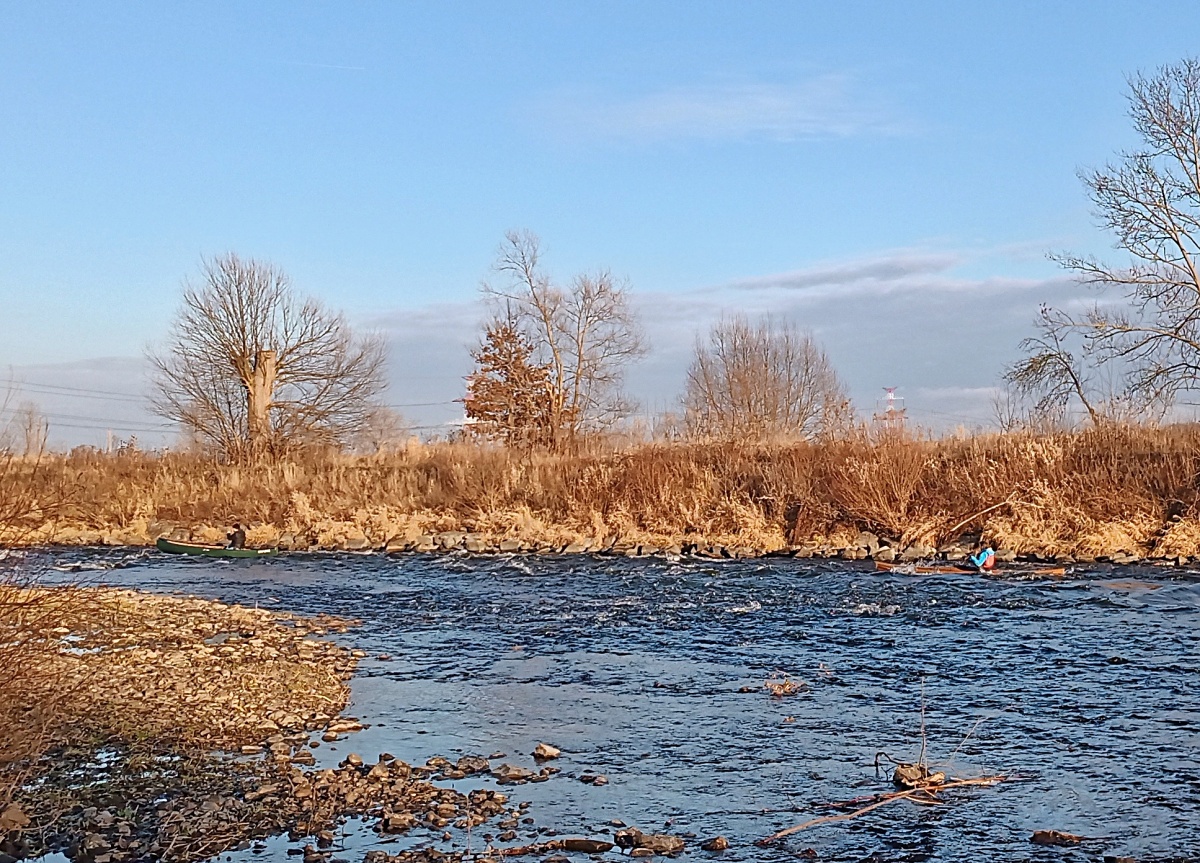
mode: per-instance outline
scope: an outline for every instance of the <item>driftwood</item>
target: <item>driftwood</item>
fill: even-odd
[[[828,804],[834,808],[842,808],[848,805],[855,805],[866,799],[872,799],[867,805],[860,806],[852,811],[836,815],[818,817],[783,830],[754,842],[759,846],[765,846],[785,837],[817,825],[848,820],[893,802],[906,799],[926,805],[940,805],[946,802],[937,797],[938,793],[953,788],[975,786],[991,786],[1003,781],[1006,777],[998,775],[971,779],[960,779],[926,784],[900,791],[873,796],[873,798],[857,798],[839,803]]]

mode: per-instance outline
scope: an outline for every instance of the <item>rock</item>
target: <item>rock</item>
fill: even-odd
[[[651,850],[653,853],[672,856],[682,852],[685,847],[685,842],[681,837],[665,834],[646,834],[641,837],[638,847]]]
[[[931,773],[926,766],[918,764],[906,764],[898,764],[893,775],[893,782],[896,787],[904,789],[911,789],[923,786],[939,784],[945,781],[945,774],[940,772]]]
[[[505,763],[491,769],[490,774],[497,778],[497,784],[514,784],[528,782],[536,776],[531,770]]]
[[[370,547],[370,541],[364,536],[348,537],[342,544],[343,549],[348,550],[362,550]]]
[[[874,554],[880,547],[879,537],[873,533],[868,531],[863,531],[858,534],[853,544],[854,547],[864,549],[870,554]]]
[[[327,724],[326,731],[336,734],[355,732],[363,729],[363,725],[355,719],[344,718],[346,719],[336,719]]]
[[[566,851],[593,854],[605,853],[614,847],[614,843],[606,841],[572,837],[558,840],[558,844]]]
[[[404,832],[410,829],[418,823],[416,816],[408,812],[387,814],[383,819],[381,825],[382,831],[386,833],[397,833]]]
[[[535,748],[532,755],[539,761],[556,759],[560,757],[562,751],[555,747],[545,743],[539,743]]]
[[[446,531],[436,535],[434,538],[437,545],[446,550],[454,549],[460,546],[467,537],[466,533],[458,531]]]
[[[438,543],[432,535],[422,535],[417,540],[412,550],[426,553],[434,551],[438,547]]]
[[[513,539],[504,539],[499,544],[499,551],[507,553],[518,552],[523,549],[523,545],[519,540]]]
[[[0,814],[0,833],[26,828],[30,823],[29,818],[17,804],[13,803],[5,808]]]
[[[478,756],[464,756],[457,761],[455,768],[465,774],[484,773],[490,771],[490,764],[488,759]]]
[[[885,546],[878,549],[872,556],[874,560],[889,562],[895,561],[896,556],[895,549],[890,546]]]
[[[343,766],[348,766],[357,768],[363,766],[363,760],[361,756],[356,753],[349,753],[342,763]]]
[[[572,542],[564,546],[563,553],[570,554],[579,554],[590,550],[587,544],[580,542]]]
[[[933,557],[936,553],[936,549],[926,545],[918,544],[914,544],[904,549],[900,555],[900,560],[904,562],[911,562]]]
[[[682,852],[685,847],[685,841],[681,837],[664,834],[646,834],[636,828],[632,827],[618,831],[614,836],[614,843],[621,848],[631,849],[631,856],[650,856],[656,854],[672,856]],[[637,851],[650,852],[640,854]]]
[[[1017,557],[1016,552],[1010,549],[1001,549],[996,551],[996,560],[999,562],[1003,562],[1007,563],[1015,561]]]
[[[719,852],[729,849],[729,842],[724,836],[718,836],[702,842],[700,846],[702,850],[713,852]]]
[[[487,545],[480,537],[476,536],[468,535],[463,542],[464,549],[471,553],[481,553],[487,551]]]
[[[1043,845],[1065,847],[1077,845],[1083,841],[1082,837],[1077,835],[1054,830],[1035,830],[1030,838],[1032,843]]]

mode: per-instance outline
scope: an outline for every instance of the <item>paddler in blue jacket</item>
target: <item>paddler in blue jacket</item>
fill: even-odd
[[[989,571],[994,568],[996,560],[996,556],[995,552],[990,546],[986,546],[981,550],[970,556],[968,560],[978,571]]]

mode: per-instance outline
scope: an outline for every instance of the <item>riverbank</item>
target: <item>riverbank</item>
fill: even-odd
[[[848,440],[763,446],[670,443],[596,449],[569,455],[531,454],[472,444],[414,445],[397,452],[371,456],[328,455],[260,466],[223,465],[191,454],[77,451],[22,464],[8,477],[14,492],[39,502],[9,531],[24,545],[151,545],[159,535],[219,543],[234,520],[248,525],[248,544],[293,549],[428,551],[449,547],[478,551],[597,551],[633,554],[692,550],[716,556],[792,553],[850,556],[865,554],[955,554],[980,538],[1010,554],[1083,560],[1188,559],[1200,556],[1200,510],[1195,479],[1200,458],[1200,428],[1191,425],[1162,428],[1113,426],[1080,433],[986,435],[937,439],[865,434]]]
[[[347,683],[363,653],[343,648],[322,636],[346,632],[352,622],[323,615],[304,617],[200,599],[104,588],[21,588],[19,606],[5,605],[1,627],[20,631],[26,660],[34,662],[5,694],[3,748],[0,752],[0,859],[11,860],[58,852],[85,863],[115,863],[148,859],[189,863],[283,833],[313,840],[307,863],[324,863],[338,826],[349,817],[376,817],[384,833],[403,833],[419,825],[439,830],[457,820],[479,826],[504,811],[505,796],[486,789],[465,794],[432,784],[448,771],[438,766],[411,766],[386,755],[371,765],[351,754],[334,769],[312,770],[315,750],[365,726],[341,714],[349,695]],[[53,619],[32,627],[12,609],[53,607]],[[41,714],[39,723],[21,722],[22,718]]]

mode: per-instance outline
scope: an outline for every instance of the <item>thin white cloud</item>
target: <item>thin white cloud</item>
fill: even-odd
[[[624,98],[584,89],[563,89],[544,96],[533,107],[533,114],[561,136],[574,139],[650,142],[672,139],[762,139],[784,141],[817,138],[838,138],[864,134],[894,135],[906,131],[892,111],[880,107],[874,100],[857,92],[852,80],[846,75],[828,74],[793,83],[746,83],[672,88]]]
[[[964,256],[953,253],[929,253],[902,251],[884,256],[817,266],[800,270],[736,280],[712,290],[743,289],[773,289],[796,290],[824,288],[879,286],[883,287],[892,286],[912,277],[942,273],[964,262]]]

